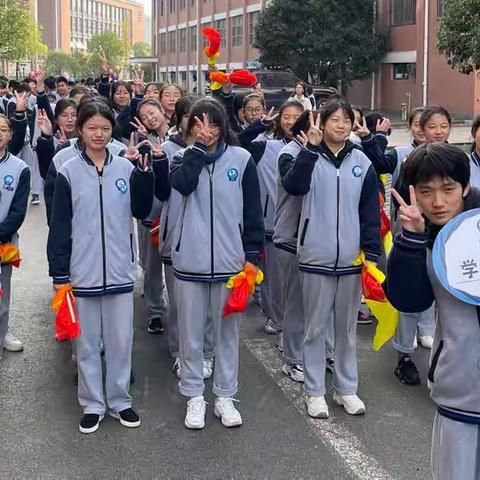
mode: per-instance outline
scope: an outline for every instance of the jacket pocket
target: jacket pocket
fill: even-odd
[[[181,228],[178,241],[176,246],[175,251],[176,252],[178,253],[180,249],[182,237],[183,231],[183,221],[181,227]]]
[[[164,229],[162,239],[164,242],[167,236],[168,228],[168,214],[166,217]]]
[[[442,339],[440,342],[436,351],[432,358],[431,365],[428,374],[428,380],[432,383],[434,383],[434,375],[441,352],[443,348],[444,343]]]
[[[131,261],[133,264],[135,260],[134,256],[133,243],[133,234],[130,234],[130,245],[131,257]]]
[[[307,231],[309,220],[310,219],[306,218],[303,227],[300,241],[300,245],[303,246]]]
[[[264,218],[268,217],[267,216],[268,209],[269,195],[267,194],[265,199],[264,214]]]
[[[239,223],[238,224],[239,232],[241,237],[243,237],[242,225]]]
[[[298,214],[298,219],[296,225],[295,233],[294,234],[294,238],[298,238],[299,230],[300,228],[301,214]]]

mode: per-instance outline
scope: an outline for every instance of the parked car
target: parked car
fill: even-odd
[[[254,72],[265,94],[265,98],[268,108],[274,107],[277,109],[290,97],[294,94],[296,85],[302,80],[290,72],[285,71],[265,70],[258,70]],[[336,89],[331,87],[312,86],[314,94],[317,104],[318,109],[330,95],[338,93]],[[249,89],[234,87],[234,92],[248,91]]]

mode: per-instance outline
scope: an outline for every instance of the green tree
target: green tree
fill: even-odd
[[[33,17],[29,11],[8,0],[0,0],[0,58],[4,60],[18,62],[29,59],[35,56],[46,54],[48,49],[42,42],[40,28],[34,21]]]
[[[374,16],[375,0],[296,0],[273,0],[261,14],[255,32],[256,36],[255,47],[261,51],[260,61],[265,67],[291,70],[304,79],[309,72],[318,83],[339,87],[342,91],[355,80],[367,79],[377,67],[388,46],[388,32],[385,27],[375,24]]]
[[[138,42],[134,44],[133,45],[133,56],[136,57],[147,57],[151,56],[152,52],[152,50],[149,44],[145,42]]]
[[[50,51],[47,56],[45,66],[47,75],[59,75],[63,72],[67,72],[72,75],[77,79],[86,77],[98,73],[93,71],[89,63],[89,57],[80,52],[76,52],[72,54],[68,54],[63,52],[54,51]]]
[[[438,31],[437,46],[438,50],[446,56],[448,64],[453,68],[464,74],[469,74],[476,70],[480,70],[480,0],[444,0],[444,14],[441,19]]]
[[[109,31],[101,34],[95,35],[87,42],[87,52],[91,55],[89,63],[94,72],[99,72],[101,65],[101,61],[98,54],[100,53],[104,53],[108,62],[113,69],[120,70],[125,64],[128,52],[125,48],[125,42],[113,32]]]

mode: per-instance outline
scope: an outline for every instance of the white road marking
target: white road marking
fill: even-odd
[[[330,416],[329,420],[312,419],[307,414],[303,394],[302,384],[291,381],[281,372],[282,360],[278,353],[268,340],[262,339],[245,339],[244,343],[278,385],[285,395],[294,405],[301,415],[305,417],[310,427],[323,444],[337,455],[343,462],[345,466],[356,479],[363,480],[393,480],[393,478],[375,459],[364,452],[362,442],[349,430],[335,421],[334,409],[330,409]]]

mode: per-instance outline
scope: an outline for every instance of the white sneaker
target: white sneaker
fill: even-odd
[[[279,331],[274,328],[271,324],[267,322],[264,327],[264,332],[269,335],[275,335],[279,333]]]
[[[181,378],[181,373],[182,375],[181,368],[180,359],[179,357],[175,357],[174,359],[174,363],[172,369],[175,374],[176,374],[178,378]]]
[[[413,349],[416,350],[418,348],[418,344],[417,337],[415,334],[413,345]]]
[[[333,400],[338,406],[343,406],[346,412],[351,415],[360,415],[365,413],[366,409],[364,402],[356,395],[341,395],[334,391]]]
[[[432,349],[434,340],[433,337],[434,336],[420,336],[419,335],[418,340],[421,346],[427,349]]]
[[[305,402],[307,407],[307,411],[309,416],[315,418],[320,418],[325,419],[329,417],[329,409],[324,396],[305,396]]]
[[[282,367],[282,371],[285,375],[289,377],[294,381],[303,383],[304,381],[304,375],[303,366],[301,365],[294,365],[284,364]]]
[[[205,421],[206,403],[203,396],[198,396],[190,399],[187,403],[187,411],[185,419],[185,426],[190,429],[202,429],[205,425]]]
[[[18,352],[23,351],[24,347],[21,341],[20,341],[12,334],[8,331],[7,332],[3,346],[4,349],[10,352]]]
[[[221,418],[221,421],[224,427],[234,427],[242,425],[242,418],[238,410],[233,406],[234,399],[226,397],[217,397],[215,401],[214,414],[217,418]]]
[[[212,376],[213,372],[213,359],[203,359],[203,378],[206,379],[210,378]]]

